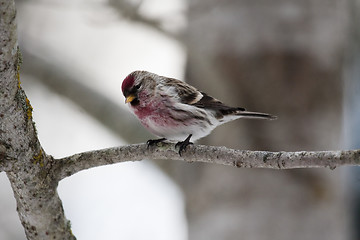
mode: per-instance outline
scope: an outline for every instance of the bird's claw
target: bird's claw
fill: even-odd
[[[193,144],[194,143],[190,142],[190,139],[192,135],[191,133],[184,141],[178,141],[180,142],[176,143],[175,148],[179,147],[179,155],[182,156],[181,153],[187,149],[185,148],[189,145]]]
[[[151,146],[155,145],[156,144],[165,140],[167,139],[165,138],[162,138],[158,139],[151,139],[147,141],[147,149]]]

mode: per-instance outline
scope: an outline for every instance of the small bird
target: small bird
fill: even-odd
[[[271,120],[276,119],[276,116],[264,113],[246,111],[245,108],[237,107],[231,107],[184,82],[176,79],[166,77],[145,71],[134,71],[123,80],[121,88],[125,98],[125,103],[129,105],[130,110],[135,114],[145,128],[161,139],[156,139],[147,141],[148,146],[152,145],[165,140],[178,141],[175,147],[179,147],[179,154],[181,154],[190,143],[190,138],[195,141],[210,134],[213,129],[224,123],[240,118],[266,119]]]

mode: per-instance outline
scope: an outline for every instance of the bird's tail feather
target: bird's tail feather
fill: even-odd
[[[262,119],[273,120],[277,119],[277,116],[271,115],[271,114],[255,112],[243,111],[238,111],[236,114],[236,115],[241,116],[245,118],[258,119]]]

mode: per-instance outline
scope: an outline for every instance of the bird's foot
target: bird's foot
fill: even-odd
[[[151,146],[155,145],[160,142],[164,142],[162,141],[166,140],[166,138],[162,138],[158,139],[151,139],[147,141],[147,148],[149,148]]]
[[[185,152],[186,147],[191,144],[192,144],[194,143],[190,142],[190,139],[192,135],[191,133],[184,141],[178,141],[180,142],[176,143],[175,148],[179,147],[179,154],[181,157],[181,154],[184,150]]]

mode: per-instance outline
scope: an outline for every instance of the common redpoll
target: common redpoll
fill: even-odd
[[[148,140],[148,146],[166,140],[171,140],[180,141],[175,145],[179,147],[179,154],[184,151],[187,145],[191,144],[190,137],[194,141],[208,135],[213,129],[222,124],[240,118],[271,119],[277,118],[270,114],[246,111],[244,108],[234,107],[230,107],[225,104],[190,85],[177,79],[169,78],[145,71],[134,71],[125,78],[122,84],[122,92],[126,99],[124,103],[129,103],[130,110],[136,115],[145,128],[155,135],[161,137],[160,139]]]

